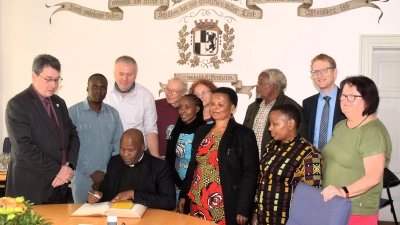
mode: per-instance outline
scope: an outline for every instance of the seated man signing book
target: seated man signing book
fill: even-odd
[[[176,205],[175,200],[175,187],[170,166],[165,162],[144,152],[145,147],[143,134],[140,130],[132,128],[124,132],[120,140],[120,155],[111,156],[104,179],[101,183],[98,191],[93,191],[88,194],[88,202],[91,204],[104,201],[115,202],[125,200],[131,200],[135,203],[144,205],[151,208],[170,210],[174,209]]]

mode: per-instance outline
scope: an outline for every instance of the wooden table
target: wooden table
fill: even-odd
[[[53,205],[37,205],[33,207],[34,211],[42,215],[42,218],[44,218],[51,222],[55,225],[77,225],[81,224],[88,225],[107,225],[107,217],[70,217],[69,215],[82,205],[80,204],[55,204]],[[142,218],[138,219],[118,218],[118,225],[121,225],[123,221],[127,225],[162,225],[166,224],[177,225],[216,225],[214,223],[197,218],[175,212],[168,211],[148,208]]]

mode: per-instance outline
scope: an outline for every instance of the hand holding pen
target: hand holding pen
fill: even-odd
[[[88,203],[93,204],[99,201],[100,200],[102,196],[102,192],[96,191],[89,191],[88,193],[88,197],[87,199]]]

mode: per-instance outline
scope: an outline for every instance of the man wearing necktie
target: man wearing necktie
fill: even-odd
[[[36,204],[51,204],[66,203],[67,199],[68,185],[69,180],[72,178],[77,160],[80,143],[76,128],[72,123],[64,100],[55,94],[59,85],[62,80],[60,76],[61,66],[59,60],[50,55],[39,55],[34,60],[32,68],[32,84],[26,89],[9,100],[6,110],[6,125],[11,144],[11,159],[7,175],[6,196],[14,197],[23,196],[27,199]]]
[[[338,72],[335,60],[331,57],[325,54],[318,54],[311,62],[311,75],[315,83],[321,91],[317,94],[309,97],[303,100],[303,108],[308,130],[308,140],[315,146],[322,150],[331,137],[334,126],[341,120],[346,119],[341,111],[339,97],[341,90],[335,85],[335,81]]]

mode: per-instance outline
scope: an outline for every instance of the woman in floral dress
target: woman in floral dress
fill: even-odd
[[[181,190],[178,208],[181,212],[220,224],[246,224],[251,216],[252,208],[256,186],[258,171],[258,151],[255,136],[252,130],[241,125],[230,119],[233,115],[233,112],[237,105],[237,95],[231,88],[222,87],[215,90],[212,96],[210,107],[210,113],[216,123],[203,125],[196,131],[192,146],[192,156],[184,183]],[[186,196],[189,196],[191,203],[189,212],[185,211],[183,207],[184,205]]]

